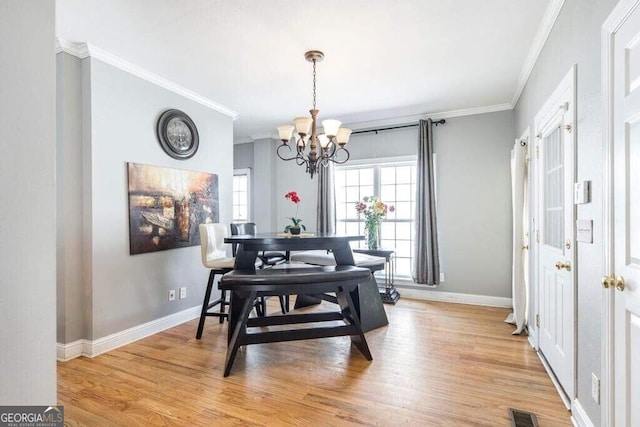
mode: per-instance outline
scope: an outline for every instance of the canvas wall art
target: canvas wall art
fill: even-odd
[[[129,222],[130,226],[130,254],[136,254],[197,245],[200,245],[199,223],[219,222],[218,176],[214,174],[132,163],[128,163]]]

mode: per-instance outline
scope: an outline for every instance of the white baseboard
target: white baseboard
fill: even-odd
[[[191,308],[115,333],[92,341],[83,339],[66,344],[57,343],[57,359],[60,361],[66,361],[79,356],[93,357],[170,328],[199,317],[201,310],[201,306],[196,306]]]
[[[535,335],[533,335],[532,336],[531,331],[529,331],[528,341],[530,345],[533,349],[537,351],[536,344]]]
[[[571,410],[572,413],[571,420],[574,426],[579,427],[594,427],[593,423],[586,413],[586,412],[578,400],[577,398],[572,401]]]
[[[56,346],[57,358],[58,361],[67,361],[74,358],[78,357],[84,354],[87,346],[88,341],[83,339],[66,344],[59,343],[58,342]]]
[[[395,286],[403,298],[437,301],[476,305],[496,307],[503,307],[507,308],[512,307],[512,298],[497,297],[481,295],[434,291],[426,289],[420,289],[413,287]]]

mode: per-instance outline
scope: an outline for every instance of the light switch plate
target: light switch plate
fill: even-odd
[[[587,243],[593,243],[593,220],[576,220],[577,237],[577,241]]]

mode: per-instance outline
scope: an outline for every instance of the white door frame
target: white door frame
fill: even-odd
[[[633,11],[640,6],[640,0],[620,0],[603,25],[601,32],[601,82],[602,104],[603,166],[603,186],[602,190],[603,208],[603,264],[602,277],[607,276],[614,271],[614,233],[613,200],[614,191],[613,162],[614,138],[613,131],[614,127],[613,94],[614,37],[622,25]],[[615,410],[614,401],[614,290],[602,288],[602,296],[601,391],[601,425],[606,426],[613,426]]]

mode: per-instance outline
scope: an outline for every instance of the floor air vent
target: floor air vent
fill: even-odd
[[[509,408],[508,411],[511,421],[511,427],[538,427],[537,419],[535,414],[528,412]]]

